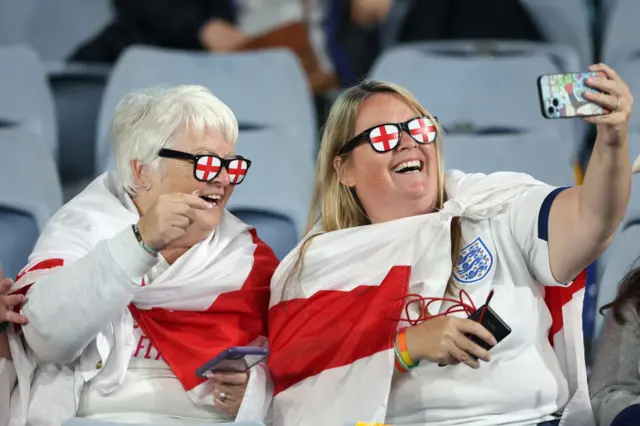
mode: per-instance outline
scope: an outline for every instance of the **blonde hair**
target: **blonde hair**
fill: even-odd
[[[421,115],[429,117],[437,125],[438,135],[435,142],[436,146],[438,169],[438,197],[436,206],[439,210],[447,199],[444,189],[444,169],[442,149],[442,130],[436,120],[418,101],[412,94],[405,89],[392,83],[366,80],[355,86],[345,90],[333,105],[323,131],[320,150],[318,154],[314,186],[307,229],[308,234],[317,223],[323,232],[328,232],[370,224],[370,223],[354,190],[340,183],[337,172],[334,167],[334,159],[345,144],[354,136],[356,119],[363,102],[372,95],[384,93],[400,97]],[[452,252],[452,265],[456,264],[460,248],[460,229],[458,219],[453,219],[451,227]],[[307,248],[318,233],[309,237],[301,246],[290,277],[295,271],[300,274],[304,266],[304,258]],[[343,164],[347,164],[350,160],[351,153],[341,154]],[[447,291],[452,292],[453,282],[450,278]]]

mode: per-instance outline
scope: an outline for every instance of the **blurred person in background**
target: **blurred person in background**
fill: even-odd
[[[382,50],[398,43],[462,39],[494,39],[542,41],[544,38],[524,7],[516,0],[493,0],[486,2],[479,2],[472,0],[353,0],[349,2],[337,2],[336,22],[331,37],[336,66],[341,69],[344,82],[352,84],[368,73],[370,68]]]
[[[273,422],[279,426],[344,424],[359,421],[411,426],[442,425],[559,425],[561,415],[563,424],[588,426],[594,423],[588,392],[581,321],[585,282],[575,278],[605,250],[626,213],[631,183],[627,133],[633,98],[625,82],[607,65],[590,66],[606,75],[586,82],[603,92],[584,95],[611,113],[583,119],[597,125],[597,138],[583,186],[557,189],[521,173],[467,174],[460,171],[444,171],[442,132],[434,116],[404,89],[393,84],[367,81],[345,91],[334,105],[325,127],[318,161],[307,237],[283,260],[273,276],[269,314],[270,369],[274,381]],[[489,330],[481,325],[489,304],[511,330],[505,338],[496,319]]]
[[[113,0],[116,19],[94,37],[78,48],[70,57],[71,61],[113,63],[128,46],[138,44],[189,50],[206,50],[214,52],[230,52],[270,47],[290,47],[299,57],[309,76],[315,93],[322,93],[337,86],[337,81],[332,58],[327,46],[327,38],[325,30],[325,21],[333,9],[334,0],[143,0]],[[355,17],[374,15],[381,16],[380,5],[374,1],[351,0]]]
[[[244,181],[251,161],[235,153],[239,125],[231,110],[203,86],[180,86],[171,88],[145,90],[127,95],[116,108],[112,130],[117,170],[100,175],[84,191],[61,208],[47,224],[15,286],[16,293],[27,296],[20,312],[30,320],[18,333],[8,328],[17,384],[12,396],[11,425],[59,425],[71,417],[168,425],[241,420],[263,420],[271,399],[271,380],[265,363],[243,373],[218,373],[209,380],[195,376],[196,369],[229,347],[257,344],[265,337],[270,278],[278,263],[273,251],[258,238],[254,230],[224,209],[236,186]]]
[[[598,426],[637,426],[640,422],[640,268],[635,267],[622,280],[617,297],[614,301],[601,308],[601,313],[610,310],[606,318],[599,349],[590,378],[590,389],[592,405]]]

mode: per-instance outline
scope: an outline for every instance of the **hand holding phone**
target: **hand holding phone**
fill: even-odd
[[[493,335],[498,343],[501,341],[511,333],[510,327],[489,307],[489,303],[494,294],[492,289],[484,305],[471,314],[468,318],[480,323],[484,327]],[[474,335],[467,335],[468,338],[486,350],[489,350],[493,347],[483,340]]]
[[[537,82],[541,111],[544,118],[550,119],[580,117],[603,115],[607,113],[602,106],[587,100],[583,95],[587,92],[600,92],[588,86],[585,80],[589,78],[606,78],[606,74],[602,71],[590,72],[543,75],[539,77]]]
[[[208,373],[214,373],[218,372],[225,373],[234,373],[245,372],[266,358],[269,353],[268,348],[264,347],[245,346],[243,347],[230,347],[222,352],[214,358],[203,365],[196,370],[196,375],[200,377],[206,378]]]

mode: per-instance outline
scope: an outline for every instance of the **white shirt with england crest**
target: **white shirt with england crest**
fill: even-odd
[[[508,336],[490,351],[492,359],[475,370],[465,365],[439,367],[434,363],[422,362],[410,375],[396,372],[393,379],[386,422],[397,426],[452,425],[492,426],[503,425],[534,425],[554,418],[553,414],[562,410],[569,400],[569,388],[547,334],[553,321],[544,300],[544,286],[564,285],[555,280],[551,272],[548,249],[548,217],[552,201],[562,189],[549,186],[540,186],[526,191],[509,204],[504,211],[490,219],[477,221],[461,219],[462,240],[460,257],[453,272],[458,289],[465,289],[477,307],[483,305],[490,291],[495,291],[490,306],[512,330]],[[418,284],[410,287],[410,292],[429,297]],[[440,312],[446,311],[452,303],[443,303]],[[467,317],[462,313],[454,315]]]

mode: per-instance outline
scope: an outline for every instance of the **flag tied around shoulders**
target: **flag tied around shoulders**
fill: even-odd
[[[116,341],[131,332],[133,325],[132,316],[171,368],[187,391],[191,391],[206,380],[195,376],[196,369],[230,346],[245,346],[266,334],[266,315],[268,307],[270,279],[278,263],[273,251],[257,237],[255,230],[225,211],[215,233],[191,248],[150,284],[139,288],[128,308],[123,306],[122,316],[112,324],[114,332],[107,340],[116,340],[114,355],[121,365],[111,375],[106,372],[95,377],[94,382],[103,383],[105,392],[115,389],[128,365],[131,353],[118,353],[117,348],[124,347]],[[18,276],[15,284],[16,292],[25,294],[44,277],[78,260],[88,253],[101,241],[111,238],[137,222],[139,218],[127,196],[118,190],[114,176],[108,173],[99,177],[84,191],[60,210],[45,227],[28,264]]]
[[[451,218],[487,219],[499,213],[503,206],[528,188],[542,184],[525,175],[510,173],[497,173],[490,175],[467,175],[453,170],[446,175],[446,191],[450,199],[440,212],[371,225],[324,233],[317,229],[309,233],[313,238],[306,248],[301,269],[297,263],[302,244],[283,260],[273,276],[269,314],[270,367],[275,387],[273,409],[274,423],[283,426],[302,424],[309,426],[353,422],[384,423],[394,366],[394,340],[408,290],[415,281],[424,286],[422,293],[442,298],[452,271],[450,229]],[[547,288],[546,299],[554,321],[549,335],[574,397],[565,410],[584,414],[585,419],[590,417],[580,322],[585,277],[583,273],[570,287]],[[430,311],[439,312],[441,302],[434,302]]]

